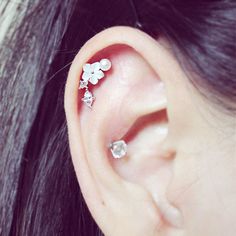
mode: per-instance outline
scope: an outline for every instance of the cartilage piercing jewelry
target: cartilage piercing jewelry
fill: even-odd
[[[99,62],[96,62],[92,64],[88,64],[88,63],[83,66],[83,71],[82,78],[80,81],[80,85],[79,89],[85,89],[84,98],[83,96],[82,100],[87,106],[91,108],[95,99],[95,98],[91,92],[90,92],[88,87],[89,83],[93,85],[96,85],[99,81],[100,80],[105,77],[105,76],[104,72],[110,70],[111,66],[111,61],[108,59],[103,59]]]
[[[123,140],[118,140],[120,141],[116,141],[110,144],[110,149],[113,157],[117,159],[121,158],[125,156],[126,156],[127,152],[127,145],[125,141]]]

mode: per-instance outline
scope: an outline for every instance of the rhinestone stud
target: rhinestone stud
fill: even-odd
[[[113,157],[118,159],[124,157],[127,153],[127,144],[124,142],[126,141],[121,140],[113,142],[110,146],[111,154],[112,152]]]
[[[80,82],[80,86],[79,89],[87,88],[88,86],[88,81],[81,80]]]
[[[95,99],[90,91],[87,90],[85,93],[83,98],[82,99],[82,100],[87,106],[91,108],[94,100],[95,100]]]

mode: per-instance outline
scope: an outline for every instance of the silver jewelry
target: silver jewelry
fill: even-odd
[[[123,140],[118,140],[120,141],[116,141],[110,144],[110,149],[113,157],[118,159],[123,157],[126,156],[127,152],[127,145],[125,141]]]
[[[80,80],[80,84],[79,89],[85,89],[84,98],[83,96],[82,100],[87,106],[91,108],[95,99],[95,98],[91,92],[90,92],[88,87],[89,83],[93,85],[94,85],[98,84],[99,80],[100,80],[105,77],[104,71],[107,71],[111,69],[111,61],[108,59],[103,59],[99,62],[96,62],[92,64],[90,64],[88,63],[83,66],[83,70],[82,79]]]

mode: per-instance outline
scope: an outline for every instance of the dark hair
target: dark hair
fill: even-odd
[[[126,25],[139,28],[156,38],[162,36],[169,40],[178,58],[187,71],[193,71],[197,75],[189,77],[194,86],[214,104],[218,105],[223,111],[235,112],[236,89],[236,27],[236,2],[232,0],[201,0],[197,1],[171,0],[149,0],[135,1],[119,0],[115,1],[105,0],[66,0],[62,1],[54,0],[43,0],[37,1],[25,0],[23,4],[6,1],[0,2],[0,19],[4,18],[4,13],[11,4],[16,4],[16,13],[2,44],[0,51],[1,64],[0,69],[1,76],[0,87],[0,107],[1,131],[0,148],[1,152],[0,163],[0,235],[32,235],[36,236],[53,235],[97,235],[101,233],[92,218],[83,200],[73,168],[69,152],[63,102],[63,93],[69,65],[81,46],[93,35],[105,28],[117,25]]]

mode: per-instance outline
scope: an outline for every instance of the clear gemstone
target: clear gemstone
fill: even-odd
[[[92,93],[88,91],[86,91],[84,95],[85,98],[92,98]]]
[[[100,62],[100,67],[103,71],[107,71],[110,70],[111,66],[111,61],[107,59],[102,59]]]
[[[120,158],[124,157],[127,153],[127,144],[122,140],[114,142],[113,142],[110,147],[112,154],[114,158]]]
[[[87,91],[86,91],[83,98],[82,99],[82,100],[87,106],[91,108],[94,100],[95,100],[95,99],[92,94],[91,92]]]
[[[88,82],[89,81],[80,80],[80,85],[79,89],[87,88]]]

